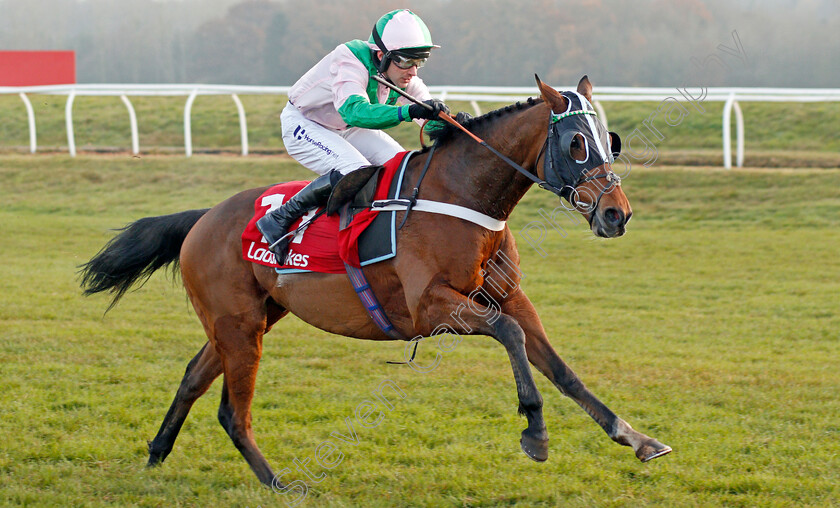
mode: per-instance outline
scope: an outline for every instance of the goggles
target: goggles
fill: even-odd
[[[416,66],[418,69],[424,66],[428,58],[407,57],[398,53],[394,53],[391,55],[391,59],[398,68],[406,70]]]

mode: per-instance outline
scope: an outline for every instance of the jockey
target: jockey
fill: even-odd
[[[289,90],[289,101],[281,114],[282,136],[287,152],[300,163],[320,175],[280,207],[272,210],[255,224],[267,241],[279,264],[283,263],[291,237],[286,235],[291,224],[311,209],[325,204],[335,183],[345,174],[366,166],[383,164],[405,149],[381,130],[412,120],[421,125],[427,120],[436,119],[440,111],[450,112],[443,102],[432,98],[427,87],[417,75],[418,69],[424,65],[434,45],[427,27],[417,15],[405,8],[387,13],[376,22],[368,41],[354,40],[338,46],[299,79]],[[375,74],[382,76],[431,108],[411,103],[372,78]]]

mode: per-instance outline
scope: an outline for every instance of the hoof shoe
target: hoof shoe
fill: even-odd
[[[639,460],[644,463],[665,455],[671,452],[672,448],[659,442],[653,438],[652,440],[646,443],[637,450],[636,451],[636,455]]]
[[[547,447],[548,440],[539,440],[523,434],[520,443],[522,449],[528,457],[537,462],[543,462],[547,460],[548,456],[548,445]]]

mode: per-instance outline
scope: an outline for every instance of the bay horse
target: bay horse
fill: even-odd
[[[148,466],[160,465],[170,452],[191,407],[218,376],[224,375],[218,419],[262,484],[279,486],[272,469],[256,444],[251,425],[251,407],[264,334],[290,312],[314,327],[339,335],[368,340],[392,340],[370,318],[345,274],[277,274],[273,268],[243,260],[240,237],[254,212],[254,202],[268,187],[243,191],[212,208],[144,218],[129,225],[106,244],[100,252],[80,268],[81,283],[86,295],[109,290],[114,295],[109,309],[134,285],[165,265],[179,266],[183,285],[209,339],[188,365],[173,401],[154,439],[150,442]],[[555,351],[532,303],[520,287],[519,254],[509,226],[495,232],[460,218],[413,211],[398,234],[398,256],[363,268],[364,272],[395,328],[405,337],[431,337],[440,323],[452,323],[453,312],[464,306],[479,312],[460,312],[453,330],[459,334],[492,336],[506,348],[512,368],[521,412],[528,420],[520,441],[522,450],[536,462],[548,459],[548,435],[542,413],[543,403],[528,362],[581,407],[619,444],[630,446],[643,463],[671,452],[671,448],[635,430],[591,393]],[[583,96],[591,110],[591,84],[585,75],[574,92],[559,92],[537,80],[541,97],[472,119],[466,124],[528,175],[524,175],[459,131],[440,138],[421,190],[425,199],[459,205],[505,221],[535,180],[558,180],[558,173],[546,175],[552,165],[544,163],[552,152],[553,120],[578,113],[571,107],[573,98]],[[621,236],[633,211],[611,168],[609,160],[584,171],[578,170],[577,179],[561,182],[595,235],[607,238]],[[578,132],[568,135],[569,160],[584,162],[592,133]],[[416,182],[425,162],[416,156],[409,161],[405,179]],[[506,271],[494,281],[486,276],[489,263]],[[491,298],[498,307],[498,319],[488,320]],[[478,302],[468,296],[479,287],[487,297]],[[598,178],[612,182],[607,187]]]

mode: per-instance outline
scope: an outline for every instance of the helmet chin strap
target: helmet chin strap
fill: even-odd
[[[391,58],[391,52],[385,46],[377,30],[376,26],[375,24],[372,30],[372,34],[374,41],[379,48],[382,52],[383,56],[379,64],[379,73],[384,76],[390,64]]]

